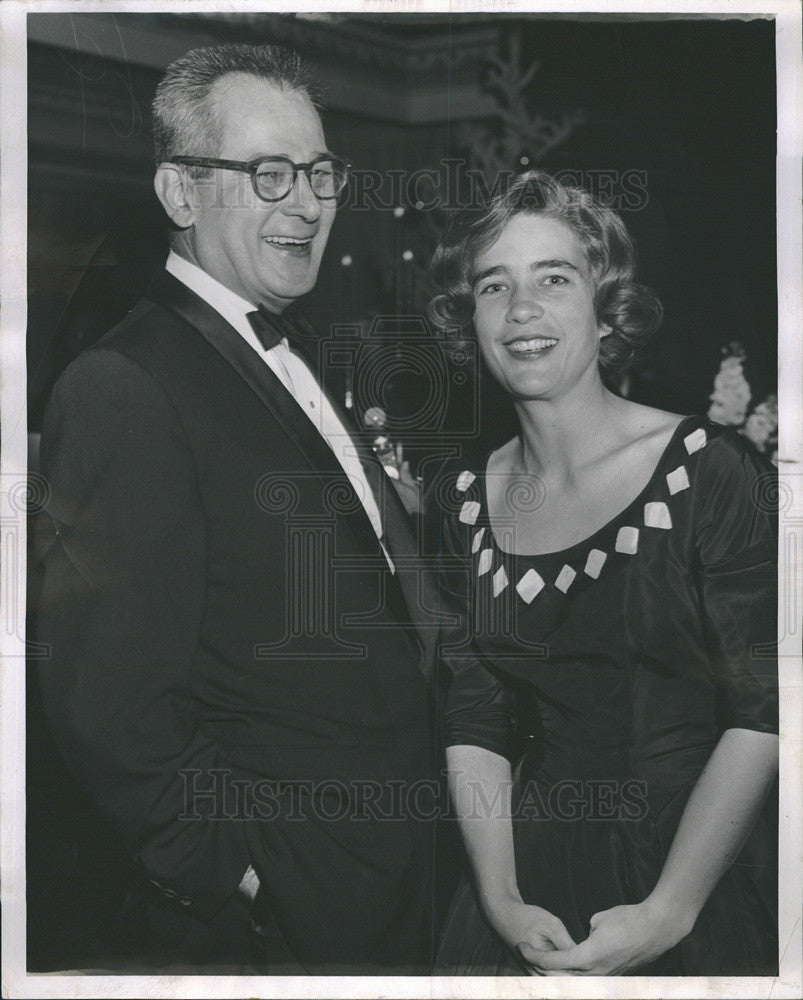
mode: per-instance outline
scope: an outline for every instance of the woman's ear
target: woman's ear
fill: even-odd
[[[154,190],[166,213],[175,225],[185,230],[194,224],[195,218],[195,209],[192,198],[191,179],[175,165],[163,163],[157,169],[154,179]]]
[[[607,324],[599,324],[598,328],[599,332],[600,340],[607,336],[613,332],[613,330],[611,326]]]

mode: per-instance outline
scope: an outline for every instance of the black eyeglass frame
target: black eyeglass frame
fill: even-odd
[[[344,158],[333,153],[321,154],[321,155],[306,163],[296,163],[288,157],[281,155],[264,155],[249,161],[241,161],[203,157],[180,156],[174,157],[168,162],[179,165],[235,170],[249,173],[253,190],[259,199],[272,204],[287,198],[295,186],[299,171],[303,171],[316,198],[322,201],[332,201],[338,198],[347,185],[352,163]],[[291,166],[293,173],[293,180],[286,193],[276,198],[269,198],[260,193],[257,184],[257,174],[259,166],[267,161],[280,161]],[[316,164],[329,161],[338,161],[344,164],[345,170],[343,185],[336,194],[329,196],[318,195],[312,186],[311,171]]]

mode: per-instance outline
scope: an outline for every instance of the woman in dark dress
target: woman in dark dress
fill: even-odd
[[[660,323],[661,307],[650,291],[634,282],[635,250],[619,217],[585,193],[533,172],[523,176],[481,215],[465,211],[454,220],[432,267],[445,286],[434,312],[450,327],[472,318],[486,366],[514,401],[521,433],[478,465],[453,469],[441,490],[444,578],[467,627],[444,644],[443,657],[453,672],[445,714],[450,787],[474,876],[456,896],[440,948],[440,971],[458,974],[772,974],[777,967],[776,811],[772,804],[777,774],[776,521],[771,505],[773,470],[739,434],[697,417],[682,417],[623,400],[606,388],[601,375],[615,371]]]

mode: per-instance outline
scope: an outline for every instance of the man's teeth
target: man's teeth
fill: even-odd
[[[549,338],[533,338],[526,340],[519,340],[511,342],[506,346],[511,350],[518,353],[524,353],[543,350],[556,344],[558,340]]]
[[[265,242],[283,245],[289,245],[304,246],[311,242],[311,238],[296,238],[281,236],[270,236],[263,238]]]

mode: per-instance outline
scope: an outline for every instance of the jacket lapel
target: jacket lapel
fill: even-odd
[[[435,666],[435,650],[440,620],[436,611],[440,602],[433,572],[428,568],[411,529],[409,517],[391,479],[387,474],[370,446],[365,443],[365,435],[357,426],[353,416],[341,406],[333,393],[327,393],[328,398],[356,445],[370,486],[376,495],[388,547],[396,565],[397,572],[395,578],[407,608],[410,621],[416,632],[421,648],[420,669],[429,683],[432,679]]]
[[[347,508],[340,516],[346,518],[352,530],[368,551],[380,553],[377,538],[370,521],[349,480],[331,449],[306,416],[296,401],[269,367],[230,324],[208,304],[167,271],[162,271],[156,277],[146,293],[146,297],[168,309],[195,328],[204,338],[232,367],[273,416],[304,457],[311,472],[321,480],[321,489],[331,493],[336,482],[338,491],[346,488],[354,499],[341,506]]]

